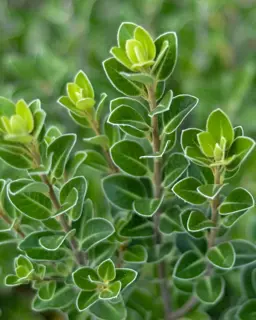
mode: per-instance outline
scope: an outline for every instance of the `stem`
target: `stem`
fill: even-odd
[[[53,186],[47,176],[48,175],[43,174],[41,177],[42,181],[48,186],[49,190],[49,195],[52,202],[56,210],[59,210],[61,207],[58,199],[54,191]],[[82,264],[84,263],[82,254],[79,251],[79,247],[75,238],[71,238],[69,242],[73,252],[74,252],[76,259],[78,264]],[[70,228],[63,214],[59,216],[59,221],[64,231],[67,233],[70,231]]]
[[[208,249],[212,248],[215,244],[218,230],[218,208],[220,200],[218,194],[211,202],[211,219],[215,226],[214,228],[211,228],[208,239]],[[195,305],[197,304],[197,300],[196,298],[192,296],[181,308],[171,314],[168,320],[174,320],[178,319],[183,316],[188,312],[192,310]],[[218,185],[221,184],[221,171],[219,167],[215,167],[213,170],[214,180],[214,184]],[[211,265],[209,263],[207,268],[206,275],[210,275],[212,271]]]
[[[211,202],[211,219],[215,226],[215,228],[212,228],[209,235],[208,240],[208,248],[210,248],[214,246],[218,230],[217,226],[218,220],[218,212],[219,200],[219,196],[217,195]],[[220,171],[218,167],[217,167],[213,169],[214,179],[214,184],[220,185]]]
[[[0,218],[2,218],[7,224],[11,226],[12,224],[12,222],[10,218],[6,215],[2,209],[0,209]],[[15,226],[14,224],[13,229],[14,230],[15,230],[17,234],[18,234],[23,238],[25,238],[25,234],[23,232],[19,227],[20,226]]]
[[[110,168],[113,172],[117,172],[119,171],[117,167],[114,164],[112,160],[108,149],[103,147],[102,146],[103,152]],[[97,136],[99,136],[101,135],[97,121],[93,120],[89,120],[87,116],[87,119],[89,122],[91,126],[91,127]]]
[[[174,312],[170,314],[168,320],[175,320],[180,318],[187,314],[197,303],[197,299],[195,297],[191,297],[181,308]]]
[[[158,265],[158,276],[160,280],[160,286],[164,307],[164,319],[168,320],[171,312],[171,299],[168,287],[166,277],[167,279],[166,265],[165,261],[161,261]],[[162,179],[162,162],[161,158],[154,158],[154,173],[153,177],[154,185],[154,196],[156,199],[160,199],[162,195],[162,185],[161,187]],[[156,153],[160,151],[160,145],[161,143],[159,133],[158,118],[157,114],[152,117],[152,142],[153,152]],[[154,216],[154,225],[155,245],[161,244],[162,240],[161,234],[159,231],[159,225],[161,213],[159,209]],[[157,106],[155,93],[156,89],[156,85],[155,84],[147,88],[148,92],[148,99],[151,111],[153,111]]]

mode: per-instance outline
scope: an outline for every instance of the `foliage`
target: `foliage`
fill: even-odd
[[[245,135],[242,128],[233,126],[227,114],[220,109],[213,110],[208,117],[205,131],[195,128],[184,129],[180,135],[180,127],[198,105],[198,98],[189,94],[176,94],[165,87],[174,70],[178,53],[178,40],[175,32],[167,32],[154,39],[146,30],[137,24],[125,22],[118,28],[117,45],[110,50],[111,57],[102,62],[108,81],[123,95],[109,102],[104,92],[98,100],[91,82],[83,71],[79,71],[71,82],[66,85],[66,94],[58,99],[60,107],[66,109],[72,121],[91,132],[84,139],[73,133],[64,134],[57,126],[47,126],[45,114],[38,99],[27,104],[23,99],[15,103],[5,98],[0,98],[0,158],[9,165],[21,172],[19,179],[0,179],[1,211],[0,239],[2,243],[16,243],[19,252],[13,262],[13,272],[4,277],[6,286],[31,285],[36,292],[32,305],[34,311],[57,309],[73,316],[80,312],[88,319],[120,320],[125,319],[206,319],[210,317],[210,308],[224,299],[224,292],[230,287],[230,278],[235,274],[241,274],[242,295],[235,309],[226,310],[240,319],[253,319],[255,294],[254,275],[255,245],[243,239],[231,240],[228,233],[231,227],[254,206],[254,199],[248,190],[241,187],[232,187],[231,180],[238,172],[255,145],[254,141]],[[86,143],[86,150],[77,151],[76,147],[83,139]],[[177,139],[181,145],[181,152],[177,152],[178,146]]]

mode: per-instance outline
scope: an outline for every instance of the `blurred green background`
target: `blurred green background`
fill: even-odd
[[[199,106],[184,126],[204,126],[208,113],[215,108],[219,107],[229,114],[234,125],[243,125],[246,134],[256,139],[256,96],[255,83],[256,65],[255,61],[256,43],[255,33],[256,27],[256,1],[250,0],[72,0],[0,0],[0,95],[16,100],[22,98],[28,101],[39,98],[48,114],[48,124],[59,124],[64,132],[78,131],[63,109],[56,102],[59,96],[64,93],[66,82],[70,81],[79,69],[83,69],[91,79],[98,97],[101,92],[106,92],[111,99],[120,95],[106,79],[101,62],[109,56],[109,49],[116,44],[117,29],[122,21],[131,21],[146,27],[154,36],[167,31],[177,31],[179,43],[179,57],[175,72],[169,80],[167,86],[173,90],[175,94],[188,93],[197,96],[200,100]],[[36,319],[64,319],[63,316],[50,314],[40,315],[29,312],[29,295],[23,290],[8,290],[0,288],[0,307],[3,319],[10,320],[21,319],[25,320]],[[232,183],[247,187],[256,197],[256,172],[255,167],[256,149]],[[255,211],[251,210],[232,231],[232,236],[248,238],[256,242],[256,218]],[[2,245],[0,248],[1,284],[6,271],[11,271],[11,258],[15,253],[14,245]],[[0,162],[0,178],[17,177],[19,173]]]

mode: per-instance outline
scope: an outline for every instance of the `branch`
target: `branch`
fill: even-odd
[[[209,235],[208,240],[208,248],[212,248],[215,244],[218,230],[218,208],[220,200],[218,194],[211,202],[211,219],[215,226],[215,228],[212,228]],[[170,314],[168,320],[175,320],[185,315],[194,308],[197,303],[198,302],[196,298],[192,296],[182,307],[175,312]],[[214,180],[214,184],[220,184],[221,182],[221,171],[219,167],[217,167],[213,170]],[[208,264],[208,269],[207,267],[206,275],[210,275],[212,273],[212,269],[210,264]]]
[[[168,287],[166,277],[167,279],[166,265],[165,261],[161,261],[158,265],[158,274],[160,281],[161,294],[163,300],[165,315],[165,319],[168,320],[171,312],[171,299]],[[162,194],[162,185],[161,187],[162,179],[162,162],[161,158],[154,158],[154,174],[153,178],[154,182],[154,196],[156,199],[160,199]],[[152,118],[152,142],[153,152],[156,153],[160,151],[160,145],[161,143],[159,135],[158,116],[154,115]],[[161,238],[161,234],[159,230],[160,217],[161,213],[159,209],[154,216],[154,221],[155,245],[160,244],[162,240]],[[148,92],[148,99],[151,111],[155,109],[157,104],[156,102],[155,89],[156,91],[155,84],[147,88]]]
[[[110,168],[113,172],[119,172],[118,168],[115,166],[112,160],[108,149],[103,147],[102,148],[103,152]],[[97,121],[88,119],[88,116],[87,119],[89,122],[91,126],[91,127],[96,135],[96,136],[100,136],[101,134],[99,129],[99,125]]]
[[[47,176],[48,175],[41,175],[41,178],[44,183],[48,186],[49,190],[49,195],[52,202],[56,210],[59,210],[61,206],[60,205],[59,201],[55,193],[52,185]],[[73,252],[74,252],[76,259],[78,264],[84,264],[84,262],[83,255],[79,251],[79,247],[75,238],[72,237],[69,241]],[[59,221],[64,231],[67,233],[70,231],[70,228],[63,214],[59,216]]]
[[[3,210],[0,209],[0,218],[2,218],[7,224],[11,226],[12,224],[12,222],[10,218],[5,214]],[[13,231],[14,229],[18,235],[19,234],[22,238],[25,238],[25,234],[23,232],[19,227],[18,225],[14,225],[13,227]]]

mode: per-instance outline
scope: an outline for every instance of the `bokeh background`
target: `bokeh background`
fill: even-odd
[[[179,43],[179,56],[176,68],[167,85],[175,94],[188,93],[197,96],[200,100],[199,105],[184,126],[199,126],[203,128],[208,114],[213,109],[219,107],[228,113],[234,125],[243,125],[246,134],[256,139],[256,40],[255,36],[256,24],[256,0],[250,0],[36,0],[0,0],[0,95],[16,100],[20,98],[30,101],[36,98],[41,99],[44,108],[48,113],[48,124],[58,124],[64,132],[76,131],[83,136],[83,132],[74,125],[65,112],[56,102],[59,96],[64,93],[66,82],[70,81],[79,69],[83,69],[91,80],[98,96],[105,91],[111,99],[120,96],[107,80],[102,67],[102,61],[109,56],[109,49],[116,44],[117,29],[122,21],[131,21],[146,27],[154,36],[167,31],[177,31]],[[15,245],[10,244],[0,246],[0,308],[4,320],[64,319],[63,315],[50,313],[46,314],[33,314],[28,307],[31,295],[26,288],[7,290],[2,287],[3,278],[6,272],[10,271],[12,258],[15,254]],[[233,184],[247,187],[256,198],[256,172],[255,168],[256,154],[255,150],[240,173],[233,180]],[[243,237],[256,242],[256,210],[251,210],[232,231],[232,237],[237,238]],[[0,178],[17,177],[19,173],[0,162]]]

